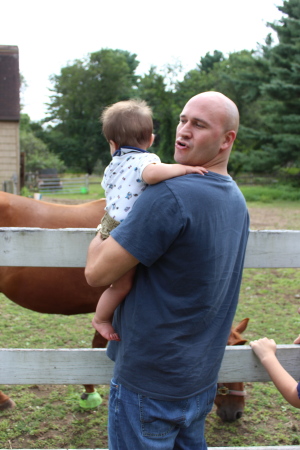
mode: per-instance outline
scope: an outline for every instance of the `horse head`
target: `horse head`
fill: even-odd
[[[243,382],[237,382],[233,383],[219,383],[217,389],[217,394],[215,398],[215,403],[217,407],[217,411],[216,412],[223,422],[232,422],[242,417],[244,409],[246,392],[245,391]],[[231,330],[227,345],[244,345],[248,340],[243,339],[241,335],[248,325],[249,318],[245,318],[236,327],[232,327]]]

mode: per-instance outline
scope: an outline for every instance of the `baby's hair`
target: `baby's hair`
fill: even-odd
[[[146,103],[145,101],[131,99],[126,101],[121,101],[105,108],[100,118],[103,133],[107,141],[112,141],[116,143],[119,148],[123,146],[142,147],[149,147],[153,130],[152,110]]]

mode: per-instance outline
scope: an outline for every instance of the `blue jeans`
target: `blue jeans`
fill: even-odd
[[[204,436],[205,419],[212,407],[216,392],[216,387],[211,388],[206,391],[191,398],[175,401],[165,401],[152,399],[130,391],[113,379],[111,383],[110,392],[108,429],[110,450],[141,450],[145,449],[152,450],[206,450],[207,446]]]

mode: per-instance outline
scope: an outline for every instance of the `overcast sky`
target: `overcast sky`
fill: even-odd
[[[256,49],[258,43],[262,44],[271,29],[266,26],[266,22],[274,22],[282,17],[276,6],[282,5],[284,0],[152,0],[148,1],[136,0],[80,0],[0,0],[1,17],[0,45],[17,45],[19,49],[20,70],[28,85],[21,99],[24,106],[23,112],[27,113],[33,121],[42,119],[46,114],[45,103],[49,100],[50,74],[60,74],[60,69],[76,59],[81,59],[89,53],[105,48],[120,49],[135,53],[140,64],[136,72],[142,74],[148,71],[151,65],[161,68],[166,64],[172,64],[178,61],[182,63],[185,73],[195,67],[205,53],[218,50],[226,54],[244,49]]]

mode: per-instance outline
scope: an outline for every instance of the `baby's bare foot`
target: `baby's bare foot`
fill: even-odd
[[[118,334],[116,333],[112,333],[111,335],[110,333],[110,338],[107,340],[112,340],[119,341],[121,340]]]
[[[97,321],[93,319],[92,322],[93,327],[103,336],[106,340],[111,341],[111,340],[120,341],[120,338],[118,334],[117,334],[112,326],[111,322],[106,321],[100,322]]]

